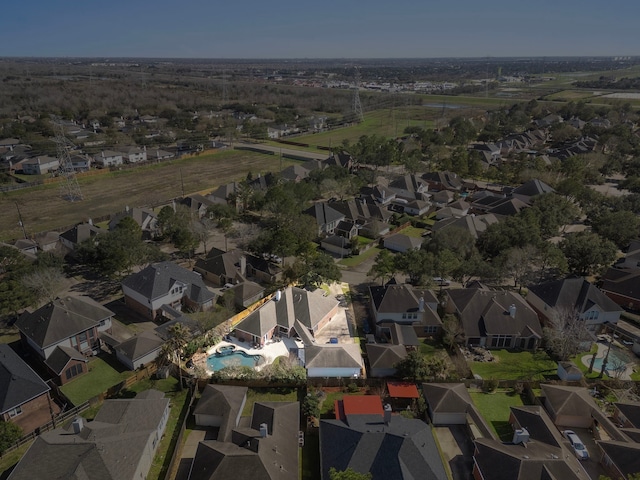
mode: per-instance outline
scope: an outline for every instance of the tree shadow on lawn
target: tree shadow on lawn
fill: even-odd
[[[500,439],[503,441],[511,441],[513,436],[513,429],[509,421],[492,421],[491,423]]]

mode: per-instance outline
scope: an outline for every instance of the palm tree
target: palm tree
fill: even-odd
[[[177,323],[168,328],[169,337],[161,350],[160,357],[164,360],[177,366],[179,375],[179,387],[181,391],[183,387],[182,374],[181,355],[190,338],[191,333],[189,328],[180,323]]]

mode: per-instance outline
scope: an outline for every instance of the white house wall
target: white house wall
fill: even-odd
[[[330,377],[328,378],[347,377],[352,378],[360,376],[361,370],[360,368],[307,368],[307,376],[315,378],[321,378]]]

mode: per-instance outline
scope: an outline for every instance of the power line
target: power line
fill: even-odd
[[[360,98],[359,94],[360,82],[360,72],[356,67],[355,81],[355,85],[353,101],[353,111],[356,121],[361,122],[364,120],[363,112]]]

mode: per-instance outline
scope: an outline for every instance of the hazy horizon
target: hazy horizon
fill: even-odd
[[[535,5],[522,5],[504,0],[488,0],[482,3],[466,0],[430,5],[402,0],[392,3],[372,0],[365,5],[331,0],[303,5],[289,0],[268,4],[254,0],[216,6],[213,2],[190,0],[179,3],[166,0],[129,2],[81,3],[67,1],[26,0],[7,4],[4,8],[4,24],[0,34],[0,57],[70,58],[101,58],[252,59],[256,60],[275,59],[390,59],[584,57],[636,56],[640,55],[636,22],[640,15],[640,4],[613,0],[605,5],[594,0],[553,2],[544,0]]]

